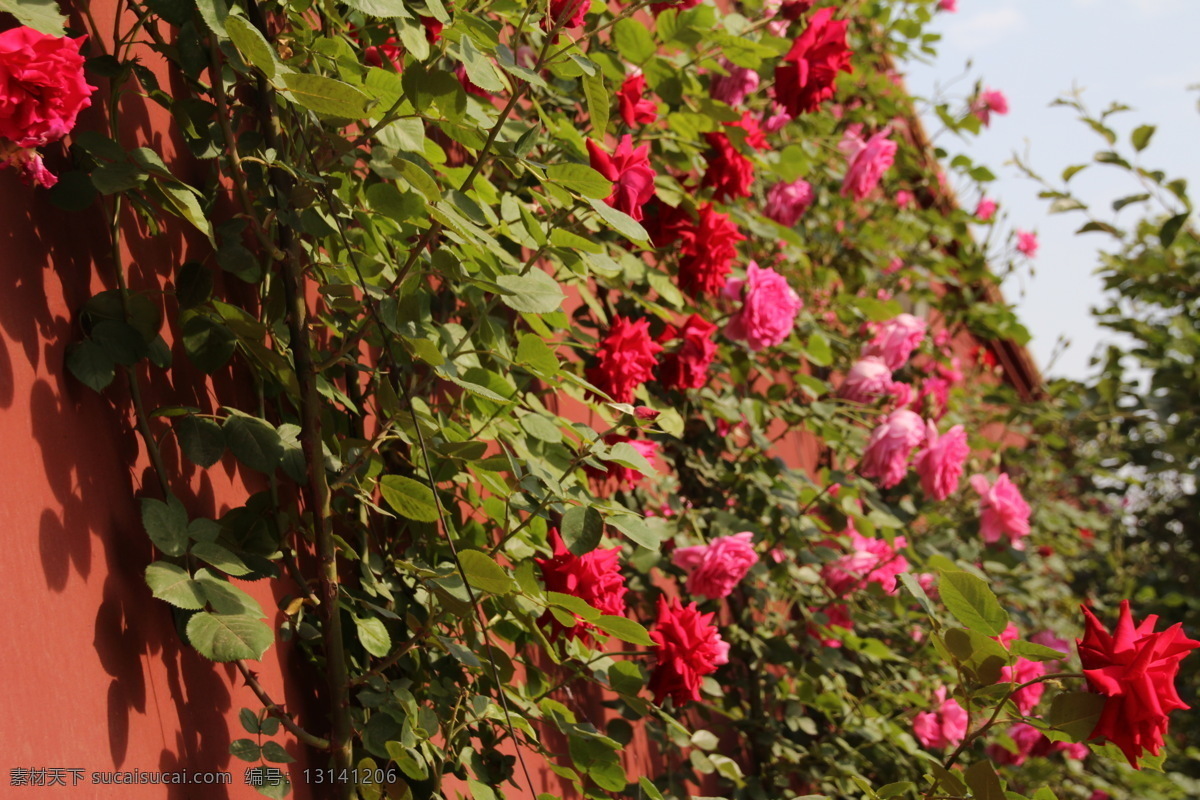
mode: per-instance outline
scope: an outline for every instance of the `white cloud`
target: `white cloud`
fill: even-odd
[[[944,41],[969,52],[984,48],[1004,39],[1009,34],[1022,28],[1025,22],[1025,18],[1021,11],[1012,6],[1001,6],[958,18],[948,24]],[[1138,2],[1168,2],[1171,0],[1138,0]]]

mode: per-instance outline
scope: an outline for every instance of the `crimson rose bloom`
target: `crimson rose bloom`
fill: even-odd
[[[619,566],[620,547],[597,549],[581,556],[574,555],[566,548],[557,529],[550,528],[548,539],[553,551],[553,557],[545,559],[535,559],[541,570],[546,590],[575,596],[607,615],[623,616],[626,612],[625,595],[627,591]],[[563,636],[581,639],[590,645],[593,625],[578,617],[574,627],[566,627],[548,610],[539,620],[543,627],[548,627],[555,638]]]
[[[1134,768],[1143,751],[1159,755],[1168,725],[1168,715],[1172,710],[1189,708],[1181,700],[1174,685],[1181,661],[1200,643],[1185,637],[1181,623],[1160,632],[1153,631],[1159,617],[1150,614],[1139,626],[1132,620],[1129,600],[1122,600],[1117,628],[1112,633],[1084,606],[1086,627],[1083,639],[1077,641],[1080,658],[1089,689],[1106,697],[1103,712],[1089,739],[1106,738],[1120,749]]]
[[[701,614],[694,602],[683,607],[677,597],[668,600],[661,595],[658,600],[658,618],[655,628],[649,635],[656,643],[657,662],[648,685],[659,705],[670,695],[677,706],[700,699],[699,689],[703,677],[715,671],[716,667],[728,661],[728,644],[723,641],[716,626],[712,624],[714,613]]]
[[[691,389],[702,388],[708,381],[708,369],[717,352],[717,346],[712,337],[718,326],[693,313],[677,331],[670,327],[660,338],[660,342],[678,338],[683,344],[675,351],[664,356],[659,369],[658,377],[661,384],[668,389]]]
[[[649,163],[648,144],[633,149],[631,135],[625,134],[611,156],[591,138],[586,141],[592,167],[613,183],[613,192],[605,201],[611,206],[640,221],[643,217],[642,207],[654,194],[654,178],[656,173]]]
[[[711,149],[707,158],[708,166],[701,183],[704,187],[713,187],[713,198],[719,201],[727,201],[733,198],[750,196],[754,175],[753,163],[733,146],[725,132],[711,132],[704,135]]]
[[[90,105],[90,96],[95,89],[86,82],[84,75],[84,58],[78,53],[86,37],[75,39],[46,35],[23,25],[0,33],[0,135],[23,148],[37,147],[61,139],[74,127],[78,113]]]
[[[629,127],[656,122],[657,116],[657,104],[651,99],[644,97],[646,89],[646,80],[640,70],[636,70],[626,77],[617,93],[620,113],[623,120]]]
[[[736,254],[736,243],[745,239],[727,214],[716,212],[710,203],[699,207],[697,220],[693,226],[679,230],[677,238],[682,241],[678,265],[680,287],[694,297],[718,292],[724,287],[731,269],[731,263]]]
[[[850,52],[846,42],[848,20],[832,21],[834,8],[822,8],[813,15],[804,31],[795,41],[776,69],[773,96],[793,116],[817,110],[821,103],[833,97],[837,71],[852,73],[854,69],[850,65]]]
[[[590,5],[590,0],[550,0],[549,11],[549,17],[544,19],[542,25],[547,31],[557,24],[560,29],[574,28],[583,24],[587,12]]]
[[[645,318],[634,321],[616,315],[607,334],[600,344],[597,353],[599,362],[587,370],[587,380],[620,403],[630,403],[633,399],[634,389],[651,378],[657,362],[656,356],[664,349],[651,338],[648,330],[649,320]]]

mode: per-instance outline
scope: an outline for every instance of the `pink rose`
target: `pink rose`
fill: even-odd
[[[957,490],[966,460],[970,453],[965,430],[962,425],[956,425],[940,437],[934,422],[928,422],[924,446],[915,456],[914,467],[920,478],[922,488],[926,495],[937,500],[944,500]]]
[[[1036,233],[1018,229],[1016,232],[1017,238],[1017,242],[1016,249],[1023,254],[1030,258],[1034,257],[1039,246],[1038,239]]]
[[[909,570],[909,562],[897,552],[908,545],[904,536],[896,536],[891,546],[886,540],[866,537],[858,533],[851,522],[843,534],[850,538],[852,551],[825,565],[822,569],[822,576],[831,592],[836,596],[844,596],[853,591],[864,588],[870,583],[877,583],[889,596],[897,593],[897,576]]]
[[[979,202],[974,213],[975,217],[984,222],[990,221],[993,217],[997,208],[996,202],[988,198],[984,197]]]
[[[935,699],[938,704],[935,711],[918,713],[914,719],[913,732],[922,745],[930,749],[957,746],[966,736],[968,721],[968,714],[956,700],[946,697],[946,689],[940,686],[935,693]]]
[[[764,212],[767,217],[786,227],[792,227],[812,203],[815,196],[810,183],[802,179],[791,182],[783,182],[773,185],[767,192]]]
[[[970,111],[986,126],[990,124],[990,116],[992,112],[1002,115],[1007,114],[1009,109],[1007,100],[1004,94],[997,90],[988,89],[982,92],[972,101]]]
[[[743,104],[747,96],[756,90],[760,82],[759,75],[754,70],[734,65],[726,59],[722,59],[721,66],[729,74],[714,76],[710,84],[710,93],[713,98],[732,106],[739,106]]]
[[[657,118],[657,104],[651,99],[645,97],[646,87],[646,79],[640,70],[634,70],[625,79],[617,93],[617,97],[621,116],[626,125],[632,128],[641,124],[647,124],[655,122]]]
[[[839,388],[839,396],[848,400],[866,403],[890,392],[893,385],[891,370],[883,360],[876,356],[867,356],[856,362],[847,373],[845,380]]]
[[[785,340],[793,330],[796,316],[803,306],[803,302],[783,277],[770,268],[761,268],[752,260],[748,265],[746,281],[730,281],[725,288],[726,295],[734,296],[741,291],[743,306],[728,324],[724,332],[728,338],[745,341],[750,350],[757,351],[776,345]]]
[[[785,108],[778,103],[773,103],[771,113],[764,112],[763,116],[764,120],[763,125],[764,130],[771,133],[781,130],[788,122],[792,121],[793,116],[787,112]]]
[[[638,220],[643,218],[642,206],[654,195],[655,189],[654,185],[655,171],[648,161],[649,145],[643,145],[633,148],[631,135],[625,134],[611,156],[591,138],[586,141],[592,167],[613,183],[613,190],[606,203]]]
[[[939,0],[938,6],[940,10],[951,12],[957,12],[957,0]]]
[[[912,315],[905,313],[883,323],[878,328],[874,337],[863,353],[867,356],[880,356],[892,371],[901,368],[908,360],[913,352],[922,342],[926,333],[926,322]]]
[[[902,209],[906,209],[915,205],[915,197],[911,191],[901,189],[897,191],[894,197],[894,199],[898,207]]]
[[[686,588],[691,594],[716,599],[728,596],[759,558],[752,545],[753,534],[748,531],[729,536],[716,538],[709,544],[678,548],[672,554],[672,562],[688,573]]]
[[[890,414],[871,434],[860,465],[860,473],[863,477],[876,479],[880,488],[889,488],[901,482],[906,474],[908,461],[913,449],[919,445],[925,436],[925,424],[919,415],[906,409],[898,409]]]
[[[1007,536],[1013,548],[1019,550],[1025,549],[1024,537],[1030,536],[1029,518],[1032,511],[1006,473],[1001,473],[994,485],[989,485],[985,475],[973,475],[970,480],[971,485],[981,496],[980,506],[981,536],[989,544],[997,543],[1002,536]]]
[[[95,89],[85,81],[83,56],[78,53],[87,37],[73,39],[48,35],[23,25],[0,33],[0,135],[22,148],[38,147],[61,139],[74,128],[78,113],[91,104],[90,96]]]
[[[886,128],[873,135],[869,140],[864,141],[860,135],[862,125],[856,124],[848,129],[838,147],[847,156],[848,164],[840,194],[844,197],[852,196],[857,200],[862,200],[876,188],[883,174],[893,163],[898,145],[887,138],[890,130]]]
[[[22,148],[9,144],[0,143],[0,166],[8,166],[17,170],[23,183],[44,188],[52,188],[58,181],[57,177],[46,168],[41,155],[34,148]]]
[[[1046,664],[1029,660],[1019,656],[1012,667],[1005,666],[1001,670],[1000,682],[1011,682],[1016,685],[1023,684],[1046,674]],[[1012,695],[1012,699],[1018,710],[1023,715],[1029,716],[1040,701],[1045,689],[1044,682],[1022,688]]]

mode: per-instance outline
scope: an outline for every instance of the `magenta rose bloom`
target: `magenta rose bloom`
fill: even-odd
[[[652,123],[657,120],[657,104],[652,100],[644,96],[646,91],[646,79],[639,69],[628,75],[625,79],[617,93],[618,104],[621,116],[628,127]]]
[[[988,222],[992,220],[997,209],[997,202],[985,197],[980,199],[974,212],[974,216],[983,222]]]
[[[926,322],[912,315],[906,313],[880,324],[875,335],[864,351],[864,356],[879,356],[892,371],[901,368],[908,360],[915,349],[920,346],[926,334]]]
[[[728,596],[759,558],[752,545],[753,533],[743,532],[731,536],[719,537],[708,544],[679,548],[672,553],[672,562],[688,573],[686,588],[691,594],[716,599]]]
[[[980,93],[971,104],[971,112],[987,127],[990,123],[990,117],[992,113],[1003,115],[1008,113],[1009,107],[1005,96],[1001,91],[988,89]]]
[[[767,217],[786,227],[793,227],[813,202],[814,194],[810,183],[802,179],[791,182],[783,182],[775,184],[767,191],[764,212]]]
[[[956,425],[944,434],[939,436],[935,423],[928,422],[924,445],[915,457],[914,467],[919,476],[922,488],[926,495],[937,500],[944,500],[957,490],[966,460],[970,453],[966,432],[962,425]]]
[[[710,85],[710,93],[713,98],[732,106],[741,106],[745,101],[746,97],[757,89],[760,81],[757,72],[751,69],[734,65],[726,59],[722,59],[721,67],[729,74],[713,76]]]
[[[620,548],[597,549],[581,556],[574,555],[565,546],[556,528],[550,528],[548,539],[554,555],[549,559],[535,559],[541,571],[546,590],[578,597],[605,614],[624,617],[626,611],[625,596],[627,588],[620,572]],[[589,644],[593,641],[590,632],[595,627],[578,616],[573,627],[566,627],[548,610],[540,619],[541,625],[549,629],[554,637],[578,638]]]
[[[933,749],[940,749],[958,745],[966,737],[968,722],[968,714],[954,698],[946,698],[946,687],[939,687],[935,693],[937,705],[933,712],[919,712],[914,718],[913,733],[923,746]]]
[[[900,483],[906,474],[908,461],[913,449],[921,443],[925,435],[925,425],[920,416],[913,412],[903,408],[892,412],[871,434],[860,465],[860,474],[864,477],[876,480],[880,488],[890,488]]]
[[[89,106],[94,87],[87,84],[84,75],[84,57],[78,53],[86,37],[75,39],[46,35],[24,25],[0,33],[0,135],[22,148],[38,147],[61,139],[74,128],[79,112]]]
[[[657,363],[657,355],[663,348],[651,338],[648,330],[649,320],[644,318],[634,321],[616,315],[605,338],[601,341],[597,351],[598,363],[587,370],[587,379],[594,385],[609,395],[616,402],[631,403],[636,388],[652,377]]]
[[[883,395],[890,393],[893,383],[891,370],[879,356],[867,356],[858,361],[851,367],[838,391],[839,397],[856,402],[868,403]]]
[[[772,95],[793,117],[817,110],[820,104],[833,97],[837,72],[853,73],[850,63],[850,51],[846,43],[848,20],[833,21],[834,8],[821,8],[810,18],[806,27],[776,68]]]
[[[1077,641],[1081,663],[1089,690],[1106,698],[1100,718],[1089,739],[1106,738],[1120,749],[1134,768],[1143,752],[1159,756],[1168,725],[1168,716],[1171,711],[1186,708],[1174,686],[1182,660],[1200,643],[1186,637],[1181,624],[1176,624],[1161,632],[1154,632],[1159,617],[1151,615],[1135,626],[1128,600],[1122,600],[1117,627],[1111,634],[1089,609],[1083,608],[1086,624],[1084,637]]]
[[[1036,233],[1023,230],[1016,230],[1017,240],[1016,249],[1027,257],[1031,258],[1035,256],[1039,246],[1038,239]]]
[[[985,542],[992,544],[999,542],[1002,536],[1007,536],[1015,550],[1025,550],[1024,538],[1030,535],[1029,517],[1032,511],[1006,473],[1001,473],[994,485],[989,485],[984,475],[973,475],[970,480],[971,485],[980,495],[980,513],[981,535]]]
[[[803,306],[803,302],[783,277],[770,268],[760,268],[752,260],[748,265],[746,281],[732,281],[726,286],[725,293],[732,296],[742,295],[743,305],[725,328],[725,335],[732,339],[745,341],[750,350],[757,351],[776,345],[785,340],[793,330],[796,316]]]
[[[907,546],[907,539],[898,535],[890,545],[886,540],[866,537],[858,533],[851,522],[843,533],[850,538],[852,550],[822,568],[822,576],[833,596],[843,597],[853,591],[865,588],[870,583],[877,583],[889,596],[897,592],[897,576],[909,570],[910,564],[898,551]]]
[[[613,192],[606,200],[607,204],[627,214],[637,221],[643,218],[642,207],[654,194],[655,170],[649,165],[649,145],[642,145],[635,149],[630,135],[625,133],[611,156],[590,137],[586,143],[589,153],[592,167],[613,183]]]
[[[861,125],[853,125],[848,129],[839,145],[839,149],[846,155],[848,163],[840,194],[844,197],[852,196],[857,200],[862,200],[874,190],[879,183],[883,174],[893,163],[898,145],[887,138],[890,131],[886,128],[865,141],[859,135]]]
[[[753,163],[735,147],[724,132],[710,132],[705,134],[705,138],[711,148],[707,156],[708,167],[701,181],[703,187],[712,187],[714,200],[725,201],[739,197],[750,197],[754,174]]]
[[[939,0],[938,6],[940,10],[951,12],[957,12],[957,0]]]
[[[665,355],[662,359],[658,374],[659,382],[667,388],[680,390],[702,388],[708,382],[708,369],[717,352],[717,346],[712,337],[718,326],[705,320],[697,314],[692,314],[678,330],[669,329],[660,337],[659,342],[677,339],[683,341],[678,349]]]
[[[714,672],[719,665],[728,662],[728,644],[724,642],[713,622],[714,613],[701,614],[694,602],[683,607],[677,598],[667,599],[661,595],[658,600],[658,618],[655,628],[648,633],[656,643],[656,664],[651,674],[649,686],[656,703],[660,704],[670,696],[677,707],[700,699],[700,687],[703,677]]]

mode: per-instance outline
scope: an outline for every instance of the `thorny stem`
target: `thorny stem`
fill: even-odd
[[[279,706],[272,700],[257,680],[253,672],[247,667],[243,661],[239,660],[234,663],[242,675],[247,685],[256,695],[270,714],[278,719],[285,728],[305,744],[315,748],[325,750],[329,748],[330,744],[328,740],[309,733],[297,725],[293,719]]]

